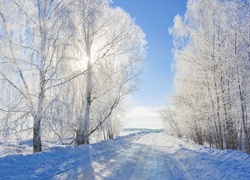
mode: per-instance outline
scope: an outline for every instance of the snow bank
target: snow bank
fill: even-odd
[[[135,179],[146,179],[140,177],[151,177],[148,179],[172,179],[185,180],[189,179],[216,180],[248,180],[250,176],[250,156],[240,151],[224,150],[217,150],[197,145],[193,143],[189,143],[161,132],[159,133],[143,132],[145,133],[138,133],[105,141],[95,144],[63,148],[55,147],[51,151],[27,155],[11,155],[0,158],[0,179],[16,179],[20,180],[35,179],[87,179],[113,179],[129,179],[128,177]]]
[[[85,164],[90,164],[92,159],[94,159],[101,154],[105,154],[105,152],[112,151],[112,149],[116,149],[121,146],[125,146],[135,139],[137,139],[142,133],[137,133],[122,137],[118,137],[112,140],[103,141],[99,143],[95,144],[77,146],[73,147],[61,148],[55,148],[48,152],[43,152],[34,154],[24,155],[10,155],[0,158],[0,179],[9,179],[7,180],[16,179],[20,180],[37,179],[47,179],[51,178],[57,174],[67,171],[74,167]]]
[[[189,143],[179,139],[172,137],[168,135],[164,135],[174,144],[174,146],[169,153],[176,157],[187,169],[187,171],[191,174],[193,179],[203,179],[207,180],[211,179],[226,180],[250,180],[250,156],[243,152],[235,150],[236,151],[230,150],[224,150],[214,149],[198,145],[194,143],[190,142]]]

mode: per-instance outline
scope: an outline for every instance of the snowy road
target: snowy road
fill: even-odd
[[[178,160],[177,160],[170,155],[168,155],[166,151],[170,146],[168,146],[167,139],[161,134],[149,134],[144,136],[133,142],[130,151],[125,150],[118,155],[110,159],[111,163],[109,167],[113,167],[112,170],[108,169],[105,173],[110,174],[106,179],[132,179],[136,180],[141,179],[190,179],[190,176],[183,167]],[[102,178],[101,176],[96,178]]]
[[[98,158],[92,162],[92,167],[86,168],[84,169],[80,166],[68,172],[66,172],[56,176],[55,179],[95,179],[122,180],[122,179],[126,180],[131,179],[131,180],[158,179],[192,179],[188,173],[185,167],[176,159],[172,155],[167,153],[167,150],[172,146],[168,142],[166,138],[163,134],[156,133],[154,134],[148,134],[143,136],[136,140],[131,144],[129,148],[127,147],[116,152],[106,154],[104,160],[102,156]],[[79,175],[79,170],[83,173]]]
[[[141,133],[124,137],[120,137],[113,140],[105,141],[96,144],[64,148],[57,148],[48,152],[28,155],[13,155],[0,158],[0,179],[17,179],[21,180],[34,179],[48,179],[61,180],[69,179],[92,180],[96,179],[105,180],[187,180],[191,179],[218,180],[250,180],[250,156],[240,151],[223,150],[218,150],[207,148],[190,143],[185,142],[164,133]]]
[[[235,159],[233,161],[233,165],[231,159],[217,159],[214,155],[209,153],[209,148],[194,147],[188,148],[183,146],[181,141],[163,133],[151,133],[139,137],[138,139],[134,140],[128,144],[120,145],[120,147],[113,150],[96,156],[88,167],[85,167],[81,165],[71,170],[53,177],[56,179],[88,179],[127,180],[129,179],[134,180],[178,180],[201,179],[249,179],[250,172],[249,165],[245,166]],[[233,169],[233,173],[229,171]]]

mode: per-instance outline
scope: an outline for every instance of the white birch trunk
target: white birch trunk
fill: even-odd
[[[84,106],[83,110],[82,115],[79,116],[82,117],[78,119],[78,128],[76,138],[76,143],[77,145],[84,144],[89,144],[90,127],[89,122],[90,124],[90,116],[91,100],[92,82],[92,73],[91,66],[90,57],[88,57],[88,63],[87,67],[88,71],[85,77],[85,91]]]
[[[37,111],[33,117],[34,118],[33,135],[33,152],[40,152],[42,151],[41,134],[41,122],[43,118],[44,105],[45,93],[45,78],[44,73],[41,72],[40,75],[40,89],[38,98]]]
[[[40,71],[39,76],[39,90],[38,97],[37,108],[35,112],[34,118],[33,135],[33,152],[40,152],[42,151],[41,132],[41,123],[44,115],[44,105],[45,93],[45,89],[46,83],[45,76],[46,70],[45,72],[46,52],[46,41],[47,37],[45,29],[46,29],[46,25],[44,17],[45,17],[45,14],[42,14],[42,16],[39,20],[39,34],[41,39],[40,54],[40,58],[41,62],[39,70]],[[38,4],[39,12],[40,15],[41,13],[41,4]]]

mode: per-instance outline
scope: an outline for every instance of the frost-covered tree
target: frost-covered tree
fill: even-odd
[[[55,136],[60,139],[76,136],[76,144],[89,143],[89,136],[101,127],[107,121],[111,122],[119,117],[118,108],[125,96],[134,91],[137,85],[137,78],[140,71],[139,66],[144,55],[145,38],[143,32],[121,8],[111,8],[108,0],[94,0],[60,1],[55,0],[47,1],[43,0],[33,1],[9,0],[11,1],[0,1],[0,54],[0,79],[1,83],[0,90],[2,94],[0,105],[0,130],[4,137],[28,137],[33,131],[33,152],[42,151],[42,139],[49,139]]]
[[[247,2],[239,1],[189,0],[187,4],[187,10],[184,18],[176,16],[173,27],[170,30],[174,37],[175,51],[175,66],[176,70],[175,83],[176,90],[173,95],[173,103],[175,106],[179,124],[182,124],[183,133],[186,134],[197,142],[201,144],[206,140],[212,146],[219,148],[241,149],[243,140],[245,145],[245,149],[249,152],[249,127],[247,110],[249,107],[249,100],[247,97],[249,90],[246,83],[249,78],[249,47],[247,44],[249,37],[249,6]],[[244,138],[241,136],[244,131]],[[185,128],[188,127],[188,133]]]
[[[72,2],[72,8],[75,10],[74,21],[76,29],[76,37],[75,50],[84,64],[87,71],[82,86],[84,89],[81,109],[77,119],[76,144],[80,144],[89,143],[89,136],[109,117],[106,117],[95,127],[90,127],[91,109],[92,104],[103,96],[108,94],[113,101],[107,100],[108,103],[106,107],[107,116],[111,114],[114,109],[119,103],[122,95],[121,93],[123,89],[127,88],[128,81],[135,78],[136,63],[142,59],[145,45],[144,35],[139,27],[135,25],[133,20],[124,11],[119,8],[112,9],[109,5],[109,1],[104,0],[100,1],[84,1],[81,0]],[[114,73],[107,77],[103,74],[106,79],[110,78],[110,81],[106,80],[107,84],[101,83],[101,87],[94,78],[96,74],[110,70]],[[117,89],[116,93],[111,95],[110,93],[112,89]],[[119,71],[124,74],[119,75]],[[103,75],[100,73],[99,77]]]
[[[1,1],[1,67],[1,81],[8,86],[8,90],[14,93],[13,97],[13,101],[5,106],[5,112],[14,113],[19,117],[16,119],[12,119],[10,123],[18,123],[23,119],[27,119],[26,125],[29,126],[32,124],[33,132],[33,151],[38,152],[42,150],[41,139],[41,124],[44,117],[45,109],[50,98],[47,98],[48,94],[46,93],[56,80],[55,75],[64,61],[64,49],[68,46],[67,42],[71,35],[71,34],[68,30],[72,27],[68,18],[69,13],[66,9],[66,4],[64,4],[60,1],[43,1],[38,0],[37,2],[32,1],[16,1]],[[32,123],[30,123],[30,118],[34,119]],[[18,103],[13,107],[14,102]],[[6,117],[8,122],[10,118]]]

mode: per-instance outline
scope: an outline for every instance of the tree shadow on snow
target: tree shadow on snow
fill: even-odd
[[[58,171],[59,173],[52,178],[50,179],[59,180],[63,180],[67,179],[68,180],[79,179],[90,180],[95,179],[94,174],[95,174],[94,170],[92,166],[92,150],[91,145],[86,145],[88,146],[83,145],[83,148],[79,149],[80,153],[77,153],[78,156],[74,156],[70,158],[66,157],[65,156],[65,160],[67,158],[69,159],[59,166]]]

